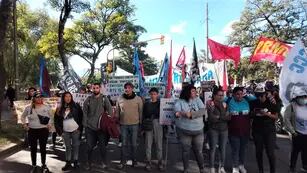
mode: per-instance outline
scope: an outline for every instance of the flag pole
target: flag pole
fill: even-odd
[[[208,24],[209,18],[208,13],[209,15],[208,8],[208,1],[206,4],[206,41],[207,45],[206,56],[206,64],[208,62],[209,56],[209,52],[208,39],[209,35],[208,30]]]

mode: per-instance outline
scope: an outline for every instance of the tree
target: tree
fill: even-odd
[[[126,50],[124,50],[120,51],[120,57],[117,59],[115,59],[115,64],[119,66],[125,70],[131,73],[134,73],[133,61],[133,57],[134,49],[132,48],[126,48]],[[158,66],[157,62],[146,53],[145,52],[145,51],[140,48],[138,48],[138,52],[139,60],[143,63],[144,71],[144,75],[153,75],[158,73]]]
[[[241,15],[240,20],[232,25],[232,27],[234,30],[231,34],[228,39],[229,43],[239,45],[243,48],[251,48],[250,51],[255,47],[259,37],[262,35],[267,37],[279,39],[280,41],[291,44],[295,42],[297,38],[301,38],[307,41],[307,20],[302,6],[298,1],[278,0],[270,1],[272,0],[248,0],[245,8]]]
[[[68,60],[66,56],[65,55],[65,50],[64,33],[65,25],[67,21],[68,18],[71,17],[71,12],[80,12],[85,9],[89,7],[89,4],[84,2],[81,0],[48,0],[51,6],[56,9],[60,11],[59,23],[58,28],[58,49],[61,60],[63,64],[64,69],[67,69],[68,67]]]
[[[76,25],[68,31],[71,32],[74,37],[75,45],[73,50],[69,50],[72,54],[77,55],[84,59],[84,60],[90,64],[90,73],[88,79],[88,83],[92,80],[94,75],[95,65],[97,59],[102,50],[107,46],[115,45],[113,46],[119,45],[119,38],[131,39],[134,40],[134,36],[126,33],[126,31],[130,28],[134,26],[132,23],[130,18],[133,14],[134,8],[129,4],[129,0],[98,0],[95,5],[78,20],[74,24]]]
[[[233,31],[228,39],[229,44],[238,45],[242,48],[245,48],[251,54],[257,45],[258,39],[261,36],[278,39],[283,42],[291,44],[295,42],[297,38],[302,38],[307,46],[307,21],[305,12],[299,1],[277,0],[248,0],[246,4],[245,8],[241,14],[240,20],[232,25]],[[253,64],[249,64],[249,58],[242,58],[237,72],[230,74],[234,75],[236,74],[240,81],[244,76],[250,79],[255,78],[264,78],[271,75],[267,75],[278,71],[276,64],[269,62],[257,62]]]
[[[12,8],[12,1],[10,0],[1,0],[0,9],[0,51],[0,93],[0,105],[2,105],[3,97],[3,95],[6,83],[6,73],[4,59],[4,53],[3,53],[6,42],[7,29],[8,27],[10,17]],[[0,129],[2,128],[1,123],[1,110],[2,106],[0,108]]]

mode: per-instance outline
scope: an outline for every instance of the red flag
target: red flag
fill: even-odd
[[[171,41],[170,54],[169,61],[168,76],[166,87],[166,92],[165,96],[166,98],[170,98],[171,97],[172,83],[172,78],[173,74],[172,69],[172,39]]]
[[[235,66],[236,67],[237,67],[240,61],[240,47],[238,46],[232,47],[221,44],[210,39],[208,39],[208,43],[213,60],[219,60],[230,59],[234,60]]]
[[[144,72],[144,67],[142,62],[140,60],[140,68],[142,77],[143,79],[145,75]]]
[[[258,44],[253,54],[250,59],[251,64],[252,63],[255,62],[260,61],[263,59],[264,59],[277,63],[282,63],[284,60],[291,47],[277,40],[273,39],[266,38],[261,36],[259,40]]]
[[[186,73],[186,66],[185,64],[186,56],[184,47],[183,47],[178,59],[176,65],[177,68],[181,70],[182,77],[182,81],[186,80],[185,79]]]
[[[184,47],[183,47],[181,52],[177,61],[176,66],[177,67],[181,70],[183,69],[185,62],[186,57],[185,52],[185,51]]]

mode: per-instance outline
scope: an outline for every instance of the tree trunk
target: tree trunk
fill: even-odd
[[[95,77],[94,78],[95,72],[95,63],[92,63],[91,66],[90,73],[88,78],[87,83],[92,83]]]
[[[68,60],[65,54],[64,35],[64,31],[66,22],[69,16],[72,9],[71,6],[71,0],[65,0],[64,5],[61,10],[60,18],[59,20],[58,37],[58,49],[61,60],[63,64],[64,70],[67,69],[68,69]]]
[[[12,0],[2,0],[0,6],[0,48],[0,90],[0,106],[1,104],[0,113],[0,130],[1,128],[1,112],[4,93],[4,89],[6,84],[6,73],[4,63],[4,56],[3,52],[5,43],[5,38],[9,21],[9,19],[11,14]]]

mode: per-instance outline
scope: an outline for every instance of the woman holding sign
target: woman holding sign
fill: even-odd
[[[194,152],[200,171],[200,173],[205,173],[204,166],[204,159],[202,154],[204,137],[203,132],[204,125],[203,120],[203,116],[205,113],[205,107],[202,101],[197,95],[196,88],[192,85],[186,85],[181,92],[179,100],[175,104],[175,111],[176,119],[175,121],[177,129],[177,133],[180,141],[182,145],[182,154],[184,169],[184,173],[187,173],[189,168],[189,159],[190,149],[192,148]]]

